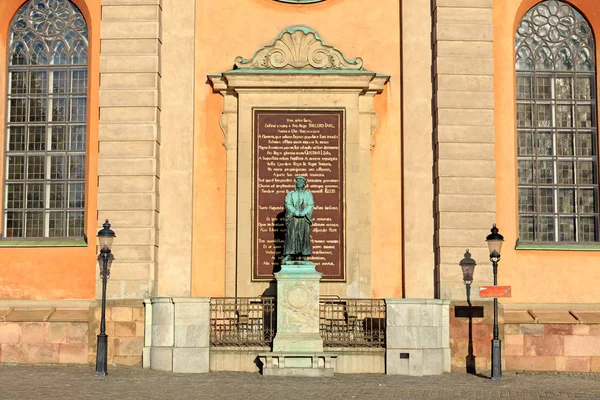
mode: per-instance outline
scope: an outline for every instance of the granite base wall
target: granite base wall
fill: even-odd
[[[468,317],[456,317],[456,307],[468,307],[467,301],[457,301],[450,304],[450,331],[451,367],[452,372],[468,372],[467,367],[469,352],[469,340],[472,340],[472,362],[477,372],[490,370],[491,364],[491,346],[493,323],[493,302],[487,301],[475,301],[471,303],[472,307],[483,307],[483,318],[471,318],[470,323]],[[500,340],[503,340],[503,326],[500,322],[499,327]],[[502,321],[503,315],[503,308],[499,307],[499,321]]]
[[[99,332],[101,309],[97,302],[92,302],[88,307],[30,307],[15,302],[15,307],[0,308],[0,363],[31,364],[85,364],[94,365],[96,360],[96,337]],[[129,366],[141,366],[144,335],[144,320],[143,305],[140,301],[108,301],[106,312],[106,332],[108,336],[108,365]]]
[[[501,305],[499,309],[499,335],[502,342],[502,366],[504,371],[553,371],[576,372],[600,372],[600,307],[586,304],[558,305]],[[450,305],[450,345],[452,353],[452,372],[488,372],[491,366],[491,345],[493,322],[493,302],[489,301],[472,302],[473,306],[483,306],[484,316],[480,318],[472,318],[470,325],[468,317],[456,317],[456,307],[467,306],[466,302],[457,301]],[[469,336],[472,341],[472,349],[471,368],[466,368],[469,361]]]
[[[600,372],[600,324],[570,324],[536,323],[534,324],[506,324],[505,329],[505,360],[506,370],[518,371],[522,370],[531,371],[557,371],[580,372]]]

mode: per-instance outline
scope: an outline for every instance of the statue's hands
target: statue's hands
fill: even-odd
[[[295,217],[301,217],[301,213],[299,211],[295,211],[294,214]]]

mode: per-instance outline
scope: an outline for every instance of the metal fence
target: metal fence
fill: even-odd
[[[386,310],[384,299],[345,299],[336,297],[332,298],[321,297],[319,311],[320,333],[324,343],[324,347],[347,347],[354,348],[358,347],[385,348]],[[240,347],[259,346],[271,346],[276,333],[276,301],[274,297],[232,298],[212,298],[210,307],[211,317],[211,346],[236,346]]]
[[[270,346],[275,335],[276,314],[275,299],[271,297],[239,298],[212,298],[210,306],[211,318],[211,327],[210,338],[212,346],[238,346],[242,347],[255,346]]]
[[[386,312],[384,299],[364,299],[320,298],[320,331],[325,347],[360,347],[385,348]]]

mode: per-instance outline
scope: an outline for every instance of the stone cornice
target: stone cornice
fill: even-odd
[[[234,70],[225,72],[221,74],[210,74],[208,78],[215,92],[224,92],[230,90],[236,91],[241,90],[250,90],[254,89],[259,91],[296,89],[309,90],[329,90],[333,91],[348,90],[366,93],[370,92],[381,93],[390,76],[376,74],[372,72],[364,71],[360,73],[348,74],[341,73],[317,74],[300,74],[293,72],[274,74],[265,74],[261,72],[247,73],[238,73]]]

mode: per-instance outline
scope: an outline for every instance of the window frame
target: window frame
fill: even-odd
[[[598,78],[596,62],[596,46],[592,26],[583,13],[571,4],[563,1],[550,0],[534,3],[516,22],[513,45],[515,80],[515,94],[513,99],[515,106],[515,148],[517,202],[516,206],[518,247],[534,249],[541,247],[563,246],[586,247],[600,244],[599,224],[598,167],[598,106],[597,102]],[[586,24],[591,40],[591,57],[594,62],[592,71],[578,71],[574,63],[572,70],[558,70],[556,61],[550,69],[538,69],[532,59],[533,68],[519,69],[519,59],[523,64],[522,47],[529,49],[525,40],[537,33],[544,34],[540,27],[533,35],[531,31],[522,33],[521,29],[527,28],[527,18],[533,16],[540,5],[546,5],[553,2],[558,3],[559,9],[567,5],[575,17],[574,25],[582,21]],[[534,138],[544,130],[550,134],[552,144],[550,154],[539,154]],[[578,210],[581,194],[590,189],[594,190],[593,198],[594,208],[593,213],[585,213]],[[592,184],[578,183],[578,169],[581,162],[592,162]],[[582,74],[589,80],[591,88],[589,99],[576,99],[577,81]],[[593,218],[595,227],[594,240],[583,240],[579,230],[581,225],[580,220]],[[579,155],[579,132],[591,133],[592,155]],[[552,219],[553,225],[551,239],[541,240],[534,234],[538,234],[542,218]],[[539,178],[540,168],[535,166],[539,159],[552,165],[551,182],[540,183]],[[590,127],[579,127],[577,123],[578,106],[596,108],[590,112]],[[572,109],[570,127],[561,127],[557,122],[557,109],[565,106]],[[538,104],[548,107],[550,114],[550,126],[540,126],[535,119]],[[536,81],[545,78],[550,78],[549,97],[542,99],[536,97]],[[564,134],[572,135],[572,154],[559,154],[558,139]],[[562,240],[560,224],[563,218],[573,220],[573,240]],[[570,89],[572,95],[570,99],[557,96],[556,86],[561,79],[571,81]],[[560,191],[572,191],[572,211],[562,211],[559,196]],[[552,191],[551,212],[542,212],[539,194],[543,191]],[[532,239],[523,240],[522,222],[524,218],[530,218],[534,221]],[[558,166],[572,164],[572,182],[561,182]],[[532,211],[522,211],[522,190],[531,191],[533,200],[530,204]],[[520,78],[531,79],[529,98],[520,97]],[[529,108],[530,126],[520,126],[520,104]],[[531,182],[526,182],[521,173],[521,164],[531,161]],[[531,153],[522,155],[521,135],[530,135]],[[566,48],[566,41],[574,36],[573,31],[569,31],[568,39],[562,39],[564,47],[553,47],[557,51]],[[548,38],[537,50],[552,39],[552,31],[545,31]],[[528,21],[533,21],[539,14]],[[549,24],[550,16],[546,25],[554,26]],[[572,60],[577,61],[575,55]]]
[[[88,4],[88,0],[68,0],[79,13],[87,28],[87,62],[84,66],[87,70],[87,89],[84,95],[86,99],[86,113],[85,118],[82,122],[85,126],[86,143],[81,153],[85,155],[85,171],[83,179],[83,195],[84,201],[82,226],[80,235],[69,237],[6,237],[4,230],[5,222],[5,206],[6,168],[4,159],[0,164],[0,196],[2,200],[0,218],[0,247],[88,247],[86,237],[92,235],[96,226],[97,198],[98,191],[96,186],[90,184],[92,179],[97,180],[98,172],[97,160],[98,156],[98,146],[93,144],[97,141],[97,133],[99,120],[98,109],[99,69],[99,31],[93,27],[99,26],[101,7],[97,4]],[[5,158],[8,139],[7,135],[8,81],[10,28],[14,17],[23,6],[27,6],[28,1],[18,0],[8,0],[0,5],[0,11],[5,11],[0,17],[0,81],[0,91],[4,94],[4,98],[0,99],[0,114],[3,118],[0,122],[1,131],[0,152]]]

